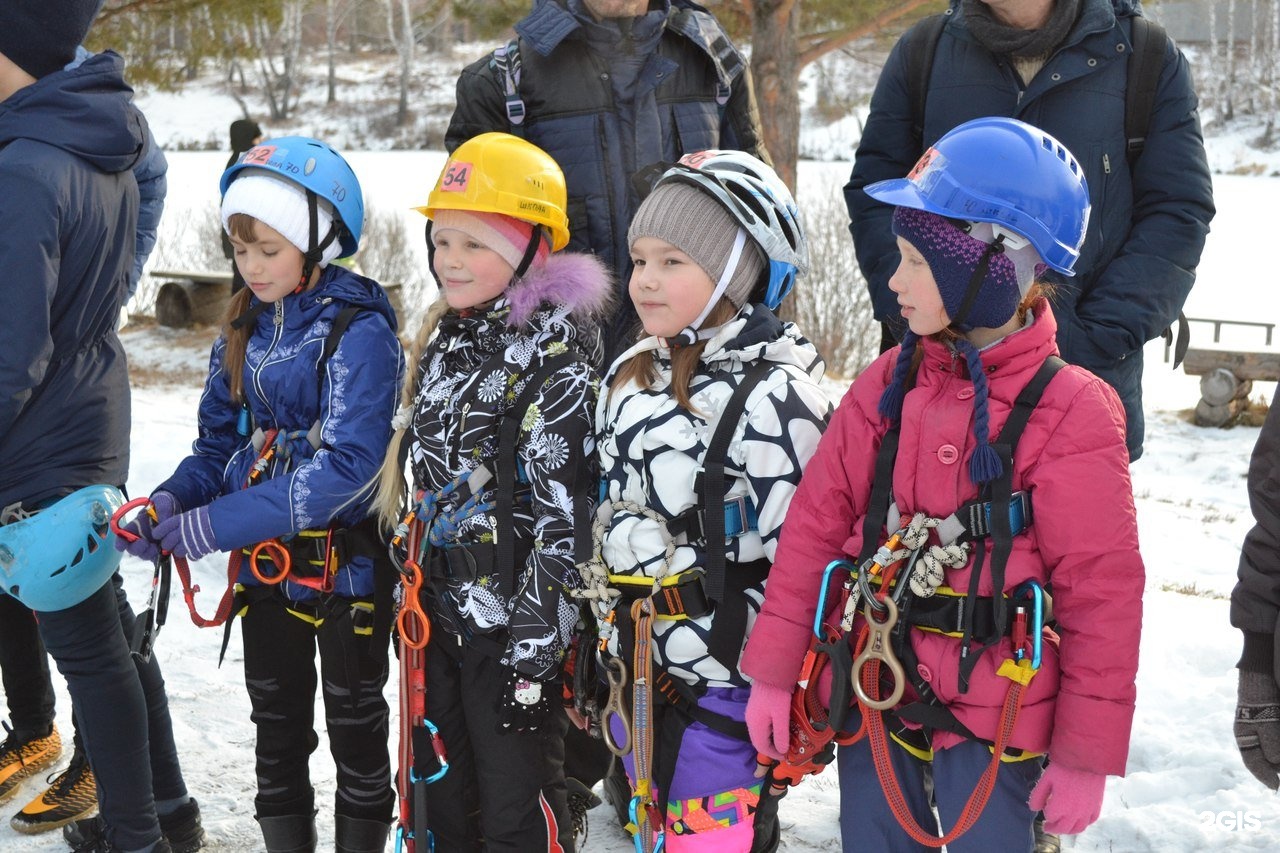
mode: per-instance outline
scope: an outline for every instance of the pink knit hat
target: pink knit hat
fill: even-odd
[[[453,229],[463,232],[498,254],[515,269],[519,268],[533,233],[534,226],[530,223],[504,214],[446,209],[437,209],[433,214],[434,229]],[[540,267],[545,261],[550,252],[550,246],[545,237],[540,241],[530,268]]]

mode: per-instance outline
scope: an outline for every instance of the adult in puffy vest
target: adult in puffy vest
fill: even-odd
[[[316,798],[307,769],[318,741],[313,720],[316,688],[321,679],[328,737],[338,774],[334,801],[336,849],[350,852],[380,849],[388,835],[394,795],[390,784],[388,710],[382,691],[387,680],[393,570],[386,562],[370,514],[373,481],[386,448],[403,361],[394,312],[381,286],[332,262],[357,251],[365,217],[360,182],[342,156],[322,142],[301,136],[263,140],[221,175],[221,218],[247,286],[232,298],[223,331],[213,346],[191,454],[150,495],[150,510],[128,524],[137,540],[127,546],[131,553],[152,559],[160,550],[193,561],[218,551],[230,551],[240,590],[230,610],[239,617],[244,646],[245,676],[255,725],[258,790],[253,807],[268,851],[314,851]]]
[[[1032,850],[1034,814],[1043,807],[1048,832],[1080,833],[1099,816],[1106,776],[1124,774],[1133,713],[1144,578],[1119,400],[1106,382],[1057,358],[1055,317],[1042,290],[1047,270],[1071,277],[1091,213],[1082,169],[1072,153],[1045,132],[1012,118],[985,118],[962,124],[929,148],[908,177],[870,185],[866,192],[894,208],[893,227],[902,261],[889,282],[907,330],[902,341],[860,375],[840,404],[791,504],[764,603],[742,663],[754,683],[746,720],[760,752],[784,760],[790,749],[791,699],[816,622],[854,618],[836,642],[856,642],[851,678],[858,706],[830,708],[844,731],[865,728],[866,736],[840,748],[841,832],[844,850],[916,851],[942,842],[952,851]],[[854,561],[857,612],[819,607],[832,560]],[[940,827],[925,782],[931,774]]]
[[[891,52],[877,85],[845,195],[856,252],[879,320],[904,332],[888,282],[899,262],[889,206],[862,191],[873,182],[902,177],[926,148],[961,123],[983,116],[1011,116],[1045,130],[1075,154],[1087,178],[1093,213],[1072,277],[1048,270],[1046,281],[1055,285],[1050,301],[1056,318],[1058,346],[1065,361],[1088,369],[1115,387],[1125,409],[1128,447],[1132,461],[1141,456],[1144,430],[1141,390],[1144,345],[1175,323],[1190,291],[1215,208],[1191,71],[1186,56],[1166,38],[1144,139],[1126,139],[1126,110],[1136,23],[1142,12],[1136,0],[952,0],[933,56],[922,116],[912,94],[912,68],[925,60],[908,55],[911,39],[904,36]]]

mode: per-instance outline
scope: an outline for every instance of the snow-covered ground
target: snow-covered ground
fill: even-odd
[[[1197,381],[1164,365],[1161,342],[1148,345],[1144,386],[1147,417],[1146,455],[1132,469],[1148,577],[1137,711],[1127,778],[1110,780],[1102,818],[1068,845],[1082,851],[1231,851],[1280,849],[1280,805],[1241,765],[1231,735],[1239,634],[1229,626],[1227,597],[1234,583],[1240,541],[1251,524],[1244,479],[1256,428],[1221,430],[1195,428],[1185,418],[1198,397]],[[261,848],[253,813],[253,735],[243,683],[239,638],[233,638],[223,667],[216,667],[221,632],[195,629],[176,593],[156,652],[165,670],[178,741],[191,792],[200,800],[213,851],[249,851]],[[1219,173],[1215,179],[1219,212],[1186,313],[1193,317],[1280,321],[1280,291],[1270,279],[1272,265],[1259,250],[1274,243],[1275,179],[1243,176],[1275,174],[1280,157],[1248,148],[1245,132],[1211,138],[1210,157]],[[131,359],[153,378],[133,392],[134,422],[130,489],[143,495],[169,474],[190,445],[205,350],[213,337],[135,325],[123,333]],[[422,219],[408,208],[423,203],[444,158],[440,151],[351,152],[371,210],[401,215],[417,258]],[[783,850],[838,850],[838,792],[833,771],[802,784],[782,802]],[[211,216],[225,152],[170,153],[170,194],[161,239],[175,242],[196,217]],[[194,89],[182,95],[155,95],[142,99],[159,139],[219,139],[238,112],[228,97]],[[828,163],[802,163],[799,198],[844,183],[850,164],[837,159]],[[591,814],[591,833],[583,853],[630,850],[630,843],[601,807]],[[65,849],[57,834],[27,838],[12,831],[4,819],[0,824],[0,849],[21,852]],[[197,565],[202,613],[211,611],[226,578],[218,559]],[[845,130],[806,129],[804,151],[848,151],[855,123]],[[129,557],[122,566],[136,608],[145,605],[151,567]],[[312,763],[319,804],[331,802],[334,769],[323,742]],[[1260,329],[1225,329],[1221,346],[1263,349]],[[6,817],[40,789],[34,779],[0,812]],[[333,815],[320,809],[321,849],[332,848]],[[57,678],[61,723],[68,721],[69,700]],[[1194,345],[1210,340],[1209,326],[1194,325]],[[183,382],[157,382],[154,376],[181,371]],[[1259,383],[1253,393],[1269,400],[1275,387]],[[395,681],[386,690],[394,710]]]

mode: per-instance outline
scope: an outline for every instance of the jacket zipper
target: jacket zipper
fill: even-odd
[[[271,416],[271,421],[274,425],[277,420],[270,402],[262,388],[260,381],[262,371],[282,336],[284,321],[284,299],[279,299],[274,304],[273,322],[274,328],[272,340],[262,360],[253,372],[254,386],[256,392]]]

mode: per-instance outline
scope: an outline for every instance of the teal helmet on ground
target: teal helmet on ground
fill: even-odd
[[[122,555],[114,546],[114,534],[109,526],[111,517],[124,503],[122,493],[113,486],[95,485],[78,490],[25,519],[0,527],[0,588],[36,612],[50,612],[67,609],[84,601],[103,586],[117,569]]]

